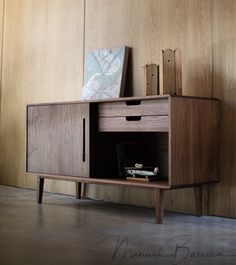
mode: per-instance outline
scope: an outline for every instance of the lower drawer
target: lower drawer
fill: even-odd
[[[144,131],[149,132],[154,131],[158,132],[158,131],[162,132],[169,131],[169,116],[130,116],[126,117],[103,117],[99,118],[98,125],[99,132],[100,131],[108,131],[112,132],[125,131],[123,132],[132,131],[140,132]]]

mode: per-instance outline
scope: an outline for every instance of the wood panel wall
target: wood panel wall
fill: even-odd
[[[3,58],[2,90],[1,111],[1,128],[0,135],[1,145],[0,152],[1,158],[0,162],[1,182],[5,184],[23,187],[35,188],[36,182],[35,178],[25,175],[25,107],[27,103],[34,102],[40,102],[63,101],[80,99],[81,95],[81,87],[83,83],[83,66],[84,0],[77,0],[5,0]],[[46,189],[53,191],[69,193],[74,189],[73,183],[61,183],[48,181]]]
[[[216,215],[236,217],[236,1],[232,0],[213,0],[212,17],[212,30],[213,70],[213,80],[214,96],[221,98],[221,136],[220,143],[221,147],[220,172],[220,183],[214,186],[211,191],[212,214]]]
[[[4,17],[4,0],[0,0],[0,116],[1,114],[1,99],[2,77],[2,57],[3,41],[3,33]],[[1,126],[1,122],[0,124]]]
[[[147,63],[159,63],[161,50],[168,48],[178,48],[182,50],[183,64],[183,93],[187,95],[208,96],[216,96],[222,99],[221,104],[222,127],[220,143],[222,151],[220,177],[222,182],[211,187],[205,187],[204,194],[204,199],[211,202],[210,214],[236,217],[236,183],[235,179],[236,171],[236,89],[234,85],[236,77],[236,2],[232,0],[50,0],[5,0],[3,42],[3,57],[1,90],[0,165],[0,183],[14,186],[34,188],[36,183],[35,178],[25,176],[24,170],[25,120],[25,104],[34,102],[63,101],[80,99],[83,81],[84,60],[89,49],[93,49],[126,45],[132,48],[129,64],[127,87],[127,95],[144,95],[144,71],[143,66]],[[87,196],[93,198],[102,199],[125,203],[153,206],[153,194],[144,190],[124,189],[89,185]],[[167,192],[166,204],[168,209],[194,212],[193,190]],[[74,194],[74,184],[47,180],[46,189],[50,191]],[[3,6],[4,0],[0,0],[0,5]]]

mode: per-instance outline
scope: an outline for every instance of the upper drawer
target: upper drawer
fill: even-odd
[[[169,130],[169,116],[165,115],[161,116],[139,116],[117,117],[103,117],[99,118],[98,126],[98,130],[100,131],[107,132],[153,132],[151,131],[158,132],[168,132]]]
[[[169,99],[165,98],[164,99],[138,100],[132,100],[113,102],[107,102],[99,103],[98,106],[98,113],[99,117],[106,117],[127,116],[143,116],[164,115],[169,115],[169,105],[168,100]]]

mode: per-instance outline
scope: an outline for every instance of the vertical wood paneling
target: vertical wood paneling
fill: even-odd
[[[132,48],[133,88],[133,95],[144,95],[144,71],[143,66],[147,63],[160,63],[160,55],[162,49],[171,48],[173,49],[178,48],[183,51],[183,94],[205,96],[211,96],[211,91],[210,87],[211,81],[210,71],[211,55],[210,10],[210,1],[200,0],[184,0],[180,1],[176,0],[121,0],[117,1],[113,0],[86,0],[85,48],[85,52],[91,49],[123,45],[127,45]]]
[[[220,175],[220,183],[214,186],[212,190],[212,214],[216,215],[236,217],[236,136],[236,1],[232,0],[213,0],[213,7],[212,17],[213,33],[213,80],[214,96],[221,98],[221,135],[220,144],[221,156],[219,177]]]
[[[3,36],[4,18],[4,5],[5,0],[0,0],[0,131],[1,129],[1,117],[2,111],[1,107],[2,103],[2,72],[3,52]],[[0,151],[0,164],[2,159],[2,154]],[[2,181],[2,175],[0,172],[0,184]],[[0,147],[1,145],[1,136],[0,138]]]
[[[1,114],[1,98],[2,82],[2,58],[3,42],[3,33],[4,17],[4,1],[6,0],[0,0],[0,116]],[[1,122],[0,124],[1,126]]]
[[[1,183],[17,186],[26,187],[35,187],[36,182],[36,178],[25,176],[25,103],[75,100],[80,98],[83,80],[83,39],[84,17],[84,0],[12,0],[5,0],[4,39],[1,114],[1,129],[0,133],[1,147],[1,160],[0,164],[1,178]],[[48,181],[46,187],[48,190],[60,192],[70,193],[74,192],[74,185],[70,183],[60,183]]]

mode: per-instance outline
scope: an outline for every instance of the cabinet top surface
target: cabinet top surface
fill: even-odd
[[[160,99],[179,98],[197,99],[212,100],[220,100],[217,98],[202,97],[190,96],[186,96],[168,95],[154,95],[152,96],[145,96],[129,97],[111,98],[107,99],[103,99],[85,100],[65,101],[57,102],[48,102],[34,103],[30,103],[26,105],[29,106],[47,105],[62,104],[67,104],[86,103],[94,103],[111,102],[126,101],[137,100],[141,100]]]

